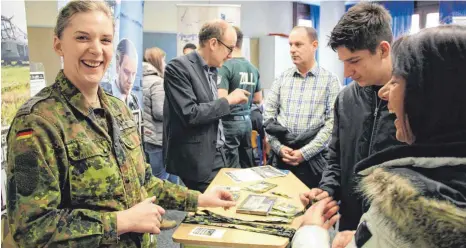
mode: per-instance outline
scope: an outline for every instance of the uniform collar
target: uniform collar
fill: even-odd
[[[65,99],[69,102],[71,106],[72,106],[82,114],[87,117],[93,110],[91,106],[77,87],[64,75],[63,70],[60,70],[57,76],[55,81]],[[110,104],[109,100],[105,93],[99,85],[98,90],[98,96],[101,102],[102,108],[107,109],[115,115],[121,114],[121,111],[117,111],[117,106],[114,106],[114,104]]]

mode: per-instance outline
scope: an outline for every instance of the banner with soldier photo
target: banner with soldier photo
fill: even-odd
[[[6,167],[6,153],[7,149],[6,138],[9,127],[19,107],[30,98],[30,75],[27,28],[26,19],[25,4],[23,0],[1,1],[1,72],[2,76],[1,87],[1,144],[2,148],[1,157],[2,190],[1,197],[1,209],[3,214],[5,209],[6,203],[5,195],[6,183],[5,171]]]
[[[142,118],[141,112],[143,107],[142,86],[142,52],[143,22],[144,3],[141,1],[106,1],[112,9],[115,18],[114,55],[112,62],[101,83],[102,88],[107,92],[124,101],[132,112],[138,125],[141,134]]]
[[[143,24],[144,2],[141,0],[137,1],[121,1],[119,11],[119,32],[118,37],[114,39],[115,43],[115,55],[113,61],[115,65],[115,70],[113,80],[109,83],[101,83],[106,91],[119,98],[124,101],[133,113],[136,122],[138,123],[139,131],[141,134],[142,118],[142,109],[143,105],[142,86],[143,34]]]

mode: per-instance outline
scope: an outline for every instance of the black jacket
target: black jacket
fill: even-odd
[[[230,114],[230,107],[227,100],[223,98],[215,100],[199,56],[195,51],[187,55],[175,58],[169,62],[165,70],[164,83],[164,89],[166,95],[163,114],[164,120],[164,135],[163,148],[164,160],[167,168],[167,172],[177,175],[184,179],[200,182],[204,181],[208,179],[213,169],[216,150],[217,136],[219,120],[222,116]]]
[[[277,168],[289,170],[293,173],[309,188],[316,187],[322,176],[322,172],[326,166],[326,162],[324,158],[326,154],[327,150],[325,149],[308,161],[304,161],[297,166],[292,166],[285,163],[279,155],[272,151],[271,164]],[[269,134],[275,136],[280,142],[282,144],[295,150],[299,149],[311,142],[318,133],[322,127],[320,126],[316,128],[308,130],[298,135],[290,133],[287,128],[279,124],[276,119],[269,119],[264,123],[265,131]]]
[[[340,209],[341,218],[340,223],[340,230],[355,230],[362,214],[362,204],[355,193],[354,170],[354,166],[360,161],[371,155],[391,146],[401,144],[397,141],[395,136],[396,132],[394,125],[395,116],[388,113],[387,102],[378,98],[377,92],[380,87],[371,86],[369,87],[360,87],[357,83],[353,82],[342,90],[339,94],[335,103],[334,114],[334,126],[331,140],[328,151],[327,167],[324,171],[322,177],[319,187],[327,192],[337,200],[341,200]]]
[[[298,135],[296,134],[290,133],[288,129],[280,124],[278,122],[276,119],[268,119],[264,124],[265,131],[269,134],[275,136],[280,142],[282,144],[291,148],[295,150],[301,148],[306,145],[311,141],[312,141],[317,134],[321,128],[321,125],[317,128],[306,131]]]

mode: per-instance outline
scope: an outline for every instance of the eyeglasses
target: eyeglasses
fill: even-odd
[[[228,46],[220,40],[218,39],[217,39],[222,45],[226,47],[229,51],[228,55],[229,55],[233,52],[233,48]]]

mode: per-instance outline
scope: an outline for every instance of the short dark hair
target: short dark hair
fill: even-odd
[[[301,26],[295,26],[293,29],[293,30],[298,29],[304,29],[306,32],[311,42],[318,40],[318,36],[317,32],[313,27]]]
[[[235,26],[234,25],[235,32],[236,30],[237,38],[236,44],[235,46],[239,49],[243,48],[242,47],[243,39],[243,34],[239,27]]]
[[[128,39],[124,38],[118,43],[116,51],[116,59],[118,64],[121,65],[123,61],[123,56],[125,55],[132,59],[136,61],[138,60],[138,56],[137,51],[133,43]]]
[[[187,43],[183,48],[183,50],[187,49],[191,49],[196,50],[197,49],[196,45],[191,43]]]
[[[204,48],[204,43],[209,40],[213,38],[215,38],[218,40],[222,40],[224,34],[227,27],[228,27],[226,22],[221,20],[214,20],[216,21],[211,21],[204,24],[201,28],[198,37],[199,35],[199,45]]]
[[[394,42],[392,52],[393,76],[405,78],[406,82],[405,101],[405,111],[409,118],[409,123],[417,143],[429,141],[442,136],[463,131],[466,126],[466,99],[464,95],[466,91],[466,38],[466,27],[457,25],[447,25],[422,30],[414,35],[403,37]]]
[[[391,26],[392,18],[390,14],[383,6],[376,3],[363,2],[357,4],[349,9],[341,18],[331,33],[328,44],[335,52],[338,47],[343,46],[350,50],[352,52],[359,50],[368,50],[373,54],[380,43],[380,42],[385,41],[392,43],[393,37]]]

